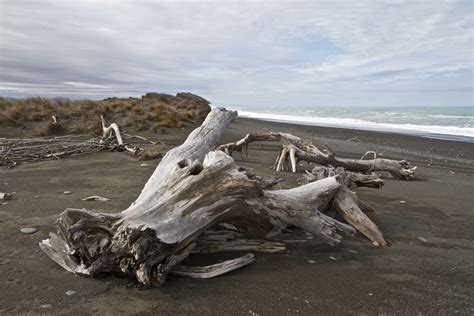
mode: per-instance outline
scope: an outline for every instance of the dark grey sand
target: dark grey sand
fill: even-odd
[[[0,207],[0,314],[161,314],[269,315],[294,314],[474,314],[474,144],[379,133],[292,125],[240,119],[227,129],[221,142],[234,141],[247,133],[264,129],[289,132],[311,140],[320,146],[326,142],[332,145],[337,154],[358,158],[367,150],[377,150],[385,157],[409,160],[418,165],[418,180],[410,182],[391,180],[380,190],[358,189],[358,194],[367,202],[376,208],[377,212],[370,215],[393,244],[387,249],[377,248],[360,236],[348,238],[339,246],[333,248],[315,239],[290,247],[290,254],[257,255],[256,263],[216,279],[198,280],[170,277],[162,288],[144,289],[136,287],[133,281],[113,276],[97,279],[75,276],[61,269],[41,252],[36,244],[51,232],[58,214],[68,207],[117,212],[126,208],[136,197],[159,161],[151,161],[149,167],[141,167],[139,162],[120,153],[100,153],[62,160],[36,163],[0,170],[0,192],[16,192],[15,199]],[[252,144],[244,163],[239,155],[235,155],[236,162],[253,168],[256,172],[269,177],[276,174],[269,168],[277,155],[278,143]],[[181,143],[190,130],[172,130],[167,135],[146,134],[167,143],[166,150]],[[277,174],[286,180],[281,187],[293,187],[307,165],[303,163],[297,174],[283,173]],[[91,195],[110,197],[110,202],[85,202],[80,199]],[[190,260],[191,264],[211,262],[224,258],[217,256],[211,258],[196,257]],[[17,131],[0,126],[0,137],[16,136]],[[37,227],[39,231],[28,236],[20,232],[21,227]],[[65,291],[77,292],[69,297]],[[66,190],[73,194],[63,195]]]

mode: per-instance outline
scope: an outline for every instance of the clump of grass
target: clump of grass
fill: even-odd
[[[162,134],[166,134],[166,130],[164,126],[160,123],[156,123],[152,126],[151,130],[156,133]]]
[[[45,124],[40,128],[37,130],[36,135],[41,136],[46,136],[56,134],[62,130],[62,126],[59,123],[50,121]]]
[[[2,119],[3,121],[11,123],[15,125],[19,125],[22,122],[27,121],[27,117],[28,111],[26,104],[23,100],[19,100],[21,101],[13,102],[8,102],[5,106],[5,111],[3,111]]]
[[[103,134],[102,125],[101,118],[100,120],[100,115],[97,115],[96,117],[95,115],[95,119],[90,120],[86,127],[87,131],[91,134],[98,136]]]

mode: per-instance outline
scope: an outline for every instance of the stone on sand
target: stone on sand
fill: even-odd
[[[33,234],[37,232],[38,230],[37,228],[31,227],[27,227],[25,228],[21,228],[20,231],[24,234]]]

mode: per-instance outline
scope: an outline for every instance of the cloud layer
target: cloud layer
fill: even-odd
[[[237,104],[322,106],[349,105],[440,105],[449,106],[473,104],[473,5],[471,1],[353,1],[233,2],[183,1],[179,2],[123,1],[29,1],[7,0],[0,3],[0,96],[60,96],[98,98],[110,96],[138,96],[148,91],[171,92],[190,91],[203,96],[216,103]]]

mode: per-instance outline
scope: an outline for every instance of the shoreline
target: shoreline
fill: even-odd
[[[474,136],[470,136],[452,133],[440,133],[424,130],[422,129],[435,128],[441,129],[448,128],[462,129],[462,127],[450,126],[445,126],[405,124],[398,125],[391,123],[362,122],[357,119],[326,117],[309,117],[295,116],[284,114],[273,114],[253,112],[242,110],[236,110],[243,115],[238,117],[264,121],[310,126],[335,128],[339,128],[351,130],[360,130],[377,132],[398,134],[410,136],[416,136],[425,138],[436,139],[450,140],[470,143],[474,143]],[[352,125],[341,123],[346,120],[356,120]],[[310,122],[308,119],[315,120]],[[408,128],[405,126],[411,126]]]

